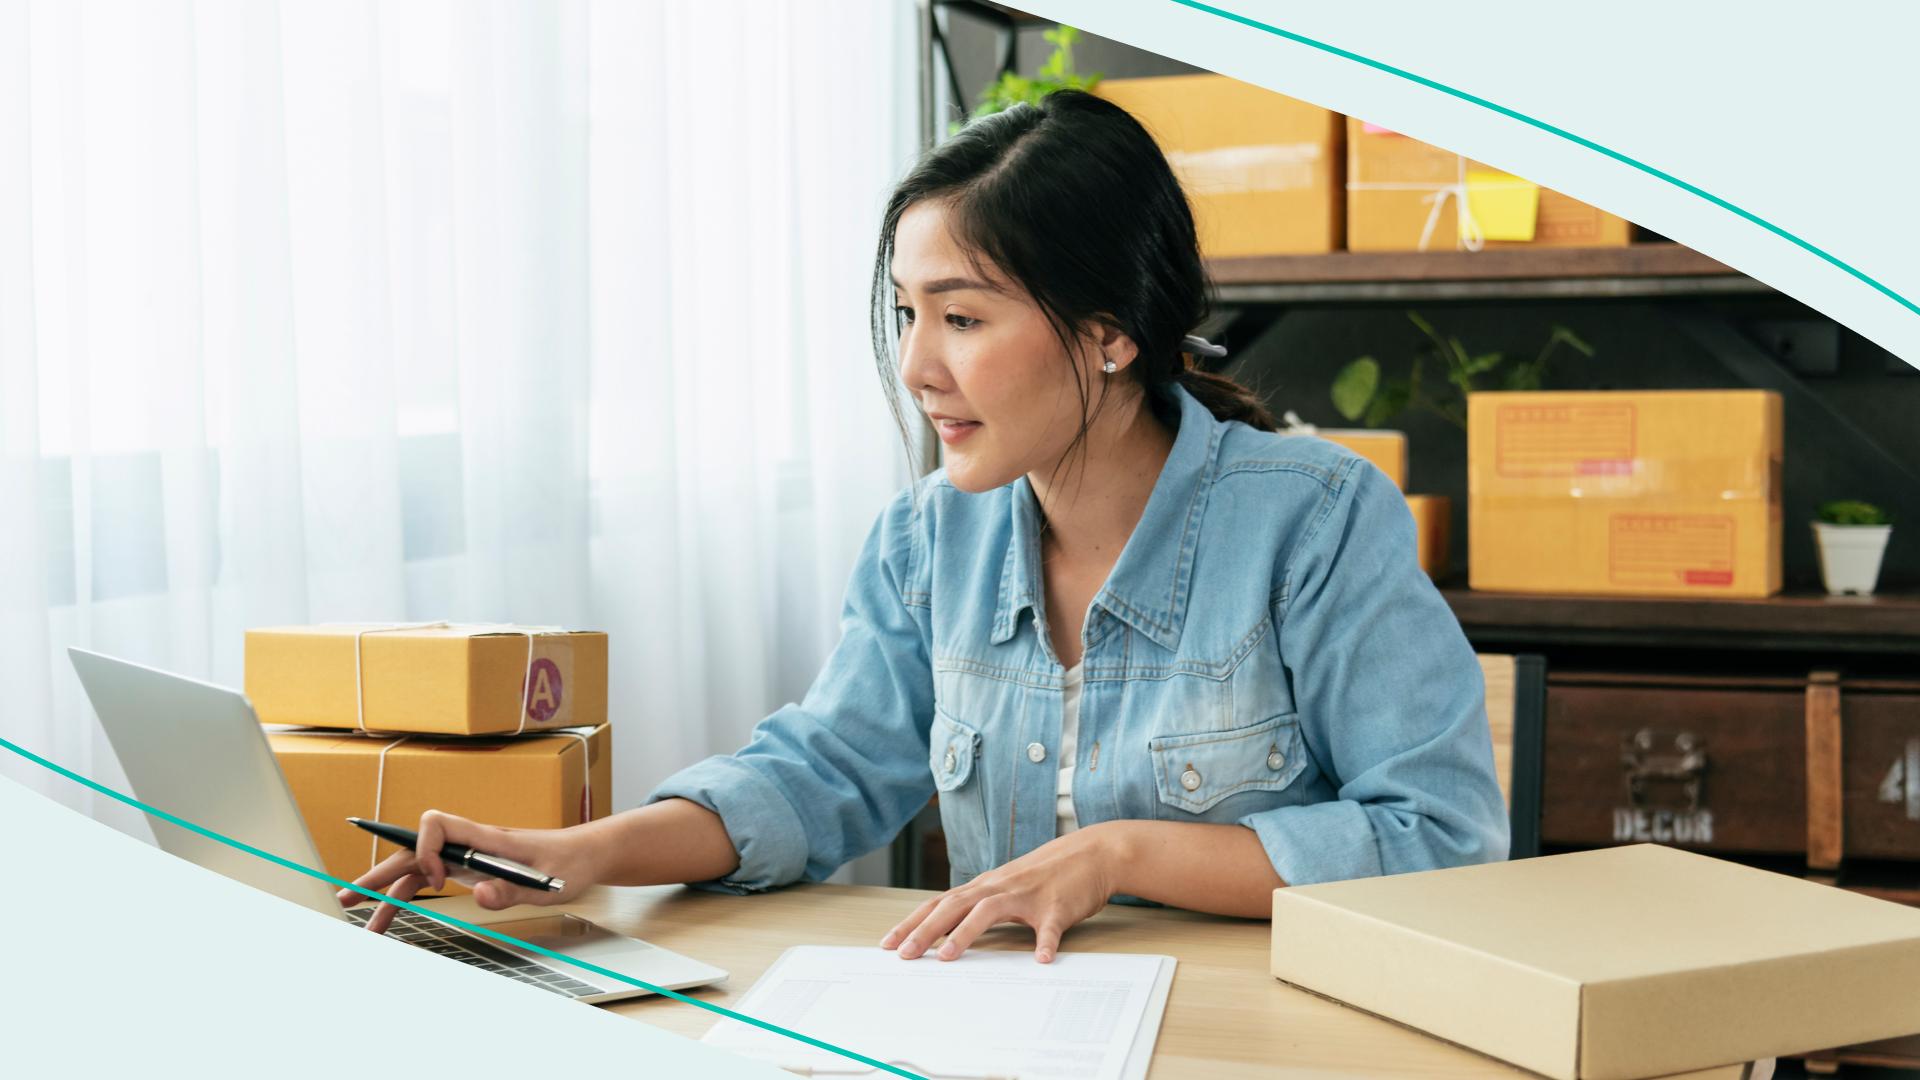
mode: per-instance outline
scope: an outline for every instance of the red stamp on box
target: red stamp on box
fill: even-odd
[[[564,687],[559,667],[550,659],[543,657],[533,661],[528,674],[528,685],[524,688],[527,716],[538,724],[552,720],[562,706]]]

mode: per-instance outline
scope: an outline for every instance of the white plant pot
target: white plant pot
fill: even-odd
[[[1815,521],[1812,525],[1819,550],[1823,578],[1829,595],[1857,594],[1872,595],[1875,589],[1884,554],[1892,529],[1892,525],[1836,525]]]

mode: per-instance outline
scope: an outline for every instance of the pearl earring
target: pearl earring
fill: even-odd
[[[1107,360],[1103,366],[1103,371],[1109,375],[1117,371],[1117,364],[1111,360]]]

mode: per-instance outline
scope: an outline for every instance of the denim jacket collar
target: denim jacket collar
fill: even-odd
[[[1179,430],[1141,518],[1094,603],[1166,649],[1178,649],[1186,611],[1197,531],[1204,513],[1223,425],[1183,387],[1173,389],[1182,410]],[[1041,611],[1040,515],[1036,499],[1025,476],[1012,483],[1012,530],[1001,578],[992,642],[998,644],[1011,640],[1027,610]]]

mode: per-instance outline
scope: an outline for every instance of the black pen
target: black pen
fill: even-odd
[[[464,845],[445,842],[439,852],[443,861],[477,871],[516,885],[557,893],[566,888],[566,882],[510,860],[482,853]],[[419,837],[415,830],[356,817],[347,817],[350,823],[381,838],[411,850],[417,847]]]

